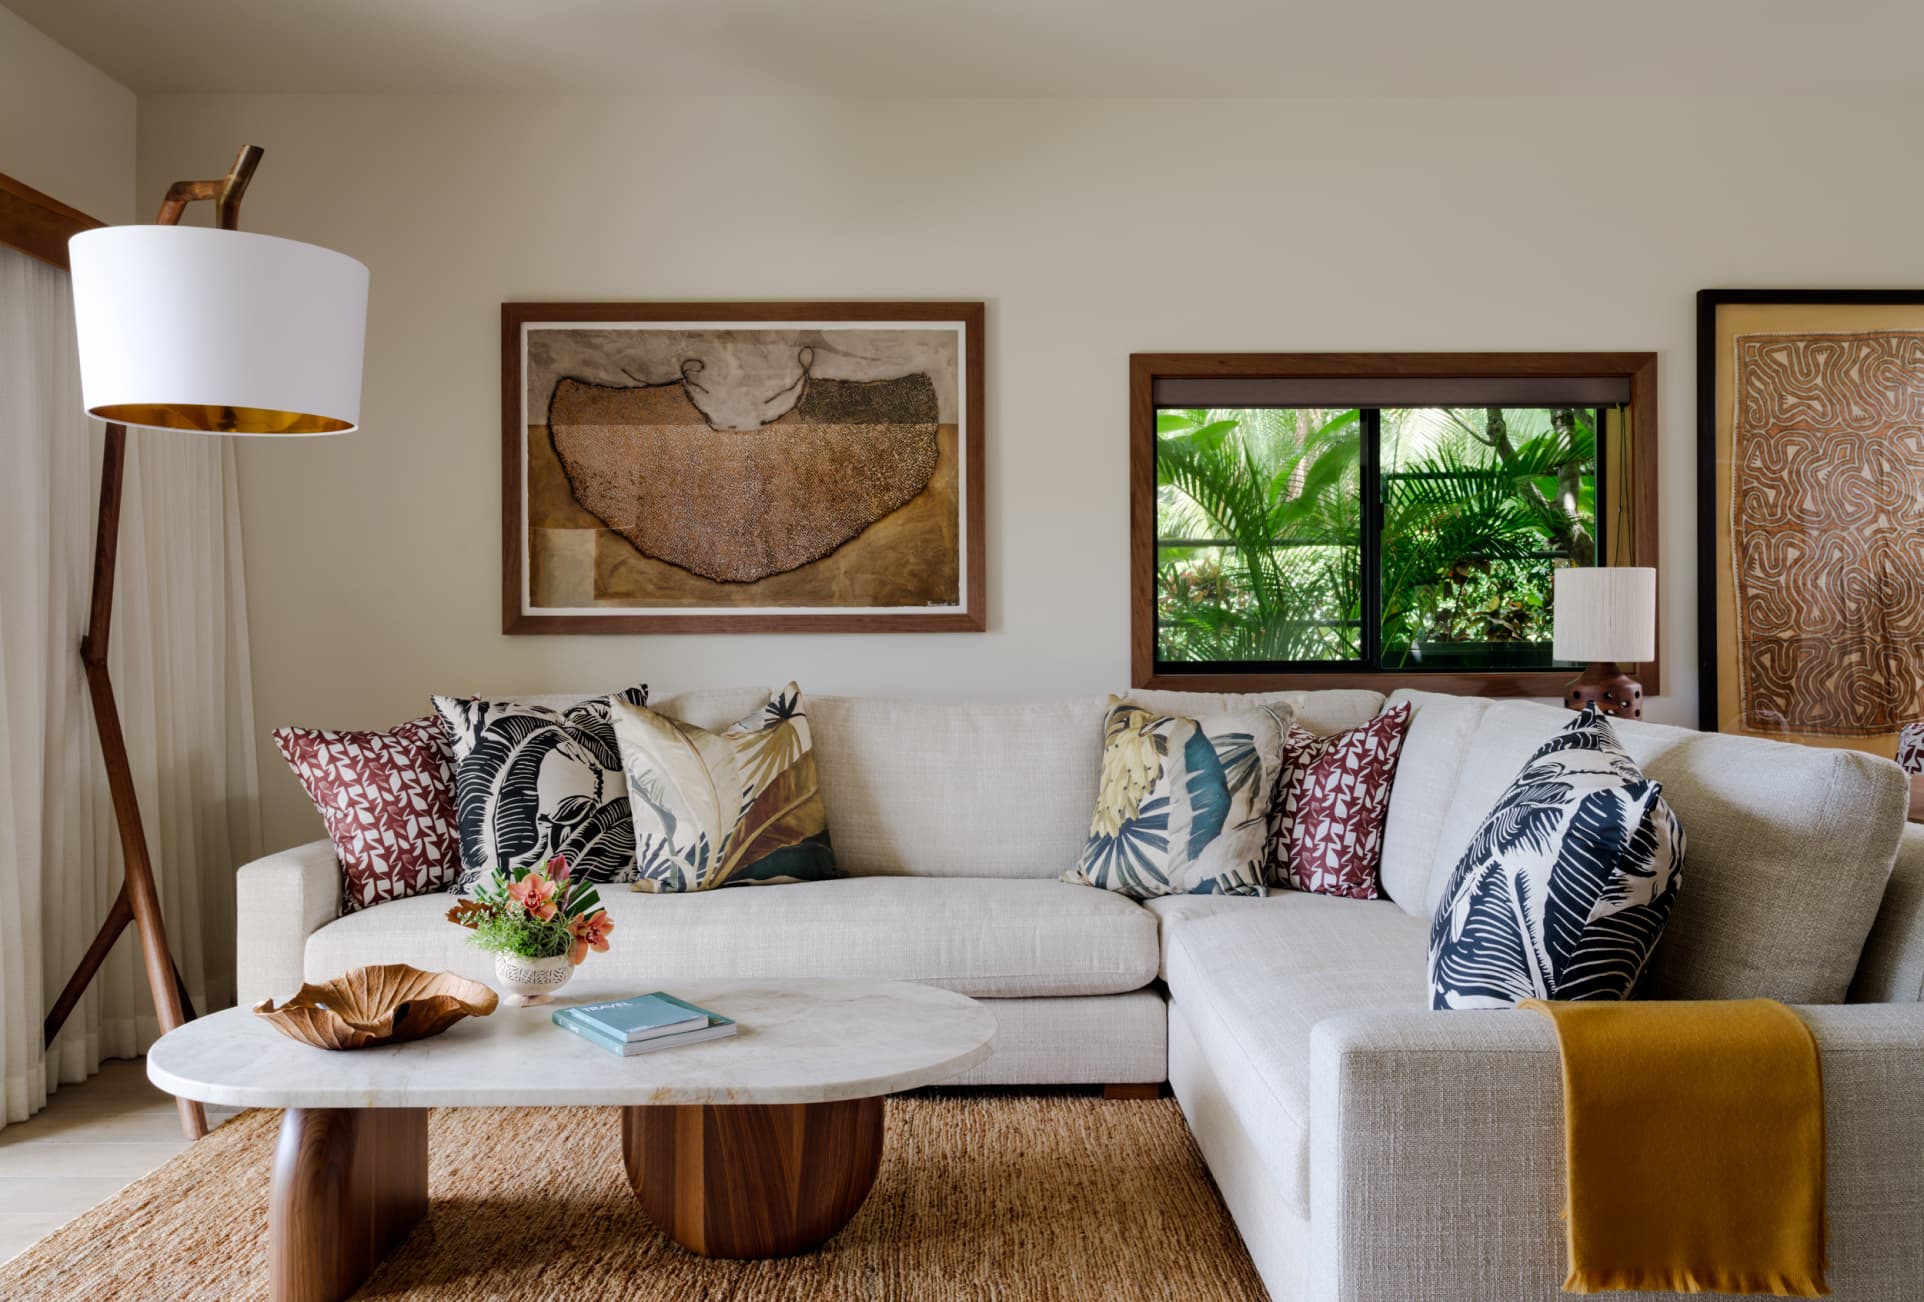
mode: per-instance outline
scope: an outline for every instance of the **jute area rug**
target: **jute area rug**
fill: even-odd
[[[886,1156],[870,1198],[848,1227],[813,1255],[759,1262],[708,1260],[687,1253],[657,1231],[639,1208],[622,1170],[616,1109],[436,1110],[430,1121],[431,1213],[357,1294],[361,1298],[586,1300],[873,1299],[1263,1299],[1264,1291],[1172,1100],[1114,1101],[1082,1094],[955,1093],[900,1097],[888,1103]],[[279,1113],[258,1110],[241,1116],[0,1268],[0,1297],[8,1299],[265,1299],[266,1196]]]

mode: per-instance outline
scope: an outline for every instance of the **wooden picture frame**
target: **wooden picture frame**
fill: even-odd
[[[1146,353],[1130,357],[1130,496],[1131,684],[1137,688],[1210,692],[1255,692],[1357,688],[1388,692],[1401,688],[1491,697],[1559,697],[1577,672],[1572,668],[1460,671],[1408,671],[1341,666],[1286,672],[1159,673],[1156,620],[1157,381],[1164,379],[1230,381],[1328,381],[1336,391],[1381,381],[1510,382],[1576,378],[1620,379],[1627,387],[1628,437],[1621,468],[1627,536],[1618,564],[1659,567],[1658,455],[1658,356],[1653,352],[1428,352],[1424,353]],[[1663,689],[1662,616],[1658,615],[1658,658],[1636,668],[1647,697]]]
[[[507,634],[858,632],[980,632],[986,621],[984,304],[978,301],[838,302],[518,302],[502,304],[502,629]]]
[[[1924,290],[1827,290],[1707,289],[1698,294],[1698,534],[1701,728],[1894,755],[1901,726],[1924,718],[1924,477]]]

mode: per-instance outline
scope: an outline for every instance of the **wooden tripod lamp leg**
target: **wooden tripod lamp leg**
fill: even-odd
[[[80,647],[123,851],[126,878],[106,920],[50,1012],[43,1028],[49,1047],[124,929],[131,920],[139,935],[146,973],[163,1035],[194,1017],[184,983],[169,949],[125,743],[107,663],[126,446],[126,425],[109,423],[106,432],[88,630]],[[185,208],[193,202],[213,201],[219,228],[237,230],[240,203],[263,153],[251,144],[241,149],[227,175],[219,180],[175,182],[166,193],[156,220],[159,225],[177,225]],[[187,1138],[198,1139],[208,1132],[201,1104],[181,1098],[177,1102]]]
[[[110,629],[125,450],[125,426],[111,423],[106,434],[89,625],[81,650],[123,852],[125,881],[108,918],[59,997],[44,1026],[45,1040],[49,1046],[127,923],[132,920],[139,934],[145,969],[163,1034],[192,1018],[167,940],[128,756],[106,660]],[[178,1103],[183,1129],[189,1139],[198,1139],[208,1132],[201,1104],[181,1098]]]

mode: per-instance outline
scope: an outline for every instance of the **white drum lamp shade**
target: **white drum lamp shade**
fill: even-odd
[[[369,275],[366,266],[349,256],[308,244],[242,231],[166,225],[122,225],[86,231],[69,241],[84,406],[91,416],[129,426],[249,435],[304,435],[348,432],[359,425]]]
[[[1559,661],[1584,663],[1605,662],[1643,663],[1655,660],[1656,570],[1642,567],[1579,567],[1555,569],[1553,584],[1553,658]]]

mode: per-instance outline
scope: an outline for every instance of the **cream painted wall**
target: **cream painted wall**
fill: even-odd
[[[1909,165],[1924,101],[1731,100],[964,102],[275,97],[143,97],[139,149],[140,193],[218,170],[245,140],[268,151],[246,209],[249,228],[329,244],[366,260],[373,274],[364,431],[341,439],[245,447],[241,462],[258,717],[262,725],[375,726],[423,712],[427,694],[798,681],[812,691],[1006,697],[1122,688],[1127,683],[1126,356],[1139,350],[1654,349],[1660,353],[1665,694],[1652,715],[1688,723],[1695,713],[1693,292],[1709,285],[1903,286],[1924,283],[1924,173]],[[990,633],[977,636],[503,637],[499,629],[498,304],[505,299],[943,297],[987,299]],[[319,825],[270,746],[261,749],[268,845],[316,836]]]
[[[134,206],[136,98],[133,92],[52,40],[4,7],[0,7],[0,171],[103,221],[113,223],[133,220]]]

